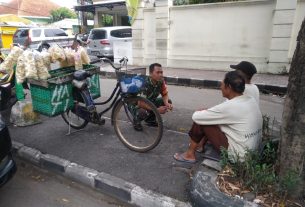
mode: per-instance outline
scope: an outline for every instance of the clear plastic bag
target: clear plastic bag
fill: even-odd
[[[43,56],[38,51],[34,51],[34,55],[36,71],[37,73],[38,79],[43,80],[45,80],[49,78],[50,77],[51,77],[49,73],[48,74],[48,70],[44,63],[43,58]]]
[[[54,63],[57,61],[61,61],[60,62],[65,60],[66,59],[64,51],[64,49],[56,45],[52,46],[48,49],[49,54],[50,52],[51,58],[51,62]]]
[[[22,49],[16,46],[14,46],[7,57],[6,57],[4,61],[0,66],[0,71],[6,73],[10,73],[14,70],[14,66],[15,66],[18,60],[18,58],[22,55],[23,51]]]
[[[51,68],[51,57],[50,53],[46,50],[44,50],[46,49],[42,50],[41,54],[43,61],[44,64],[47,68],[49,71]]]
[[[25,70],[25,77],[28,78],[39,80],[38,79],[36,64],[34,53],[32,50],[28,49],[22,54],[24,54]]]
[[[21,55],[18,59],[16,69],[16,80],[18,84],[19,84],[23,83],[26,78],[25,73],[25,66],[24,55]]]

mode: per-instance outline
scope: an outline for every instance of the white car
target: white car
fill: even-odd
[[[127,26],[117,26],[113,27],[108,27],[96,28],[91,30],[87,41],[87,48],[88,54],[93,56],[102,57],[113,58],[113,43],[117,41],[123,41],[125,42],[132,41],[132,31],[131,27]]]

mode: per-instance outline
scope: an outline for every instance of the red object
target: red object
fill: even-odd
[[[105,45],[110,45],[110,42],[107,40],[102,40],[101,39],[100,44]]]

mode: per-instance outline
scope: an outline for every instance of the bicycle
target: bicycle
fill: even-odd
[[[107,62],[115,69],[117,80],[116,86],[107,100],[103,102],[95,102],[92,97],[88,88],[87,78],[91,76],[87,72],[82,70],[74,72],[72,84],[73,86],[73,91],[74,107],[62,114],[62,117],[68,125],[75,129],[84,129],[89,122],[99,125],[105,125],[105,119],[101,117],[112,108],[111,118],[111,122],[114,127],[116,133],[122,143],[131,150],[138,152],[146,152],[156,147],[159,143],[163,134],[163,124],[162,119],[157,109],[154,104],[145,98],[140,96],[141,92],[145,83],[145,78],[141,76],[137,75],[128,74],[121,71],[121,70],[125,64],[127,70],[127,58],[121,58],[119,67],[115,67],[109,59],[105,58],[101,58],[102,61]],[[151,119],[151,117],[155,117],[157,125],[152,127],[144,122],[148,119]],[[98,113],[96,106],[101,105],[105,105],[111,102],[110,106]],[[141,130],[138,130],[135,126],[141,124]]]

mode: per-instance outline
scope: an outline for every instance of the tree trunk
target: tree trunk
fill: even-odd
[[[302,181],[298,186],[298,192],[294,192],[297,197],[305,197],[305,127],[305,18],[300,29],[297,40],[297,46],[292,60],[289,78],[289,81],[287,95],[285,102],[283,116],[283,121],[281,130],[280,155],[280,176],[284,176],[289,170],[294,170],[299,173]]]

